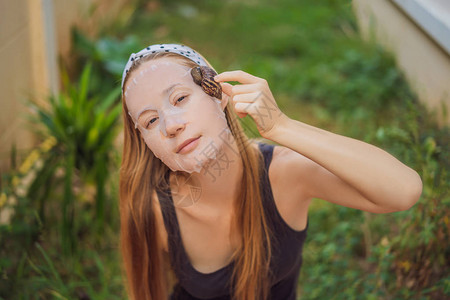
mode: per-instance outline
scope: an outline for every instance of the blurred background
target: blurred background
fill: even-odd
[[[123,68],[130,54],[154,43],[183,43],[202,53],[218,72],[240,69],[267,80],[280,107],[289,117],[379,146],[419,172],[425,185],[420,202],[408,211],[378,215],[337,206],[317,199],[311,207],[307,242],[304,249],[304,263],[298,285],[300,299],[450,299],[450,182],[449,178],[450,32],[450,3],[445,0],[279,0],[208,1],[80,0],[0,0],[0,85],[2,92],[0,107],[0,299],[127,299],[119,256],[118,173],[122,145],[121,132],[120,80]],[[241,120],[250,137],[257,137],[257,131],[249,116]]]

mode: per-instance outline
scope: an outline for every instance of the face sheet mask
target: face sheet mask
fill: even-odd
[[[147,62],[140,66],[128,81],[124,94],[130,115],[146,144],[153,153],[157,157],[173,171],[183,171],[188,173],[199,172],[220,157],[226,143],[233,139],[226,120],[221,101],[206,94],[199,85],[195,84],[190,73],[190,68],[177,64],[166,59],[160,59]],[[195,148],[187,154],[177,153],[177,148],[185,141],[194,138],[198,138]],[[171,87],[171,91],[167,94],[161,92]]]

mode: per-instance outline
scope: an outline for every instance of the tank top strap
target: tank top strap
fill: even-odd
[[[268,171],[270,163],[271,163],[273,156],[274,145],[267,144],[263,143],[259,143],[258,146],[263,156],[264,160],[264,169]]]
[[[160,205],[164,223],[167,232],[168,238],[168,248],[170,260],[174,269],[180,268],[185,261],[182,256],[182,251],[178,251],[182,248],[182,243],[178,220],[176,214],[175,207],[173,202],[170,188],[168,188],[163,191],[157,190],[157,194]],[[168,180],[169,173],[166,173],[166,179]]]
[[[263,158],[264,162],[264,168],[261,168],[260,180],[260,184],[261,198],[263,202],[266,215],[271,226],[275,231],[279,231],[284,229],[280,224],[280,219],[279,221],[276,205],[274,199],[270,181],[269,176],[269,167],[271,163],[273,157],[274,145],[262,143],[259,143],[258,146]]]
[[[285,234],[294,237],[300,237],[304,235],[305,230],[301,231],[297,231],[292,228],[285,222],[280,213],[276,205],[273,194],[272,188],[269,177],[269,167],[271,163],[273,158],[273,154],[275,145],[268,144],[262,143],[258,145],[264,159],[264,168],[260,177],[260,187],[262,195],[262,200],[264,204],[266,215],[274,231],[280,234]]]
[[[157,193],[162,213],[164,222],[168,235],[173,236],[178,236],[178,224],[176,216],[174,204],[171,200],[171,193],[170,189],[165,191],[157,191]]]

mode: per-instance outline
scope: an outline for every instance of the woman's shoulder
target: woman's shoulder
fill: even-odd
[[[302,179],[308,173],[299,169],[309,168],[309,163],[307,158],[288,148],[280,145],[273,145],[273,153],[272,160],[269,167],[268,173],[274,199],[277,209],[284,220],[293,230],[302,230],[306,227],[307,221],[307,214],[309,205],[311,200],[307,195],[307,187]]]
[[[313,161],[299,153],[281,145],[273,145],[273,151],[272,160],[269,167],[269,176],[272,186],[275,185],[280,187],[284,190],[291,191],[294,197],[298,197],[306,199],[306,191],[308,188],[308,177],[320,167]]]
[[[296,152],[286,147],[280,145],[268,144],[272,146],[273,150],[272,159],[269,168],[269,175],[272,182],[283,182],[287,183],[286,179],[291,177],[295,174],[292,174],[294,170],[293,169],[294,166],[298,165],[301,159]]]
[[[253,146],[256,148],[260,147],[267,149],[268,146],[273,148],[272,160],[270,166],[271,169],[277,170],[286,176],[293,177],[300,176],[304,173],[318,167],[316,163],[311,160],[303,155],[295,151],[281,145],[274,144],[266,140],[260,139],[253,143]]]
[[[256,139],[251,145],[256,149],[262,148],[264,152],[264,150],[269,151],[268,147],[273,147],[272,161],[270,167],[278,170],[279,169],[282,171],[287,171],[286,175],[294,175],[289,171],[295,171],[292,167],[302,167],[302,169],[309,166],[309,167],[313,165],[313,162],[304,156],[288,148],[281,145],[274,144],[268,140],[262,139]]]

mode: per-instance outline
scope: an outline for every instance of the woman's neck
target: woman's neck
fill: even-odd
[[[171,186],[172,194],[178,194],[174,199],[184,199],[184,204],[180,203],[180,207],[183,207],[189,210],[201,207],[228,211],[232,209],[233,203],[237,198],[241,188],[243,173],[243,167],[241,158],[236,143],[231,144],[224,144],[220,150],[216,158],[203,167],[200,173],[193,173],[183,177],[175,176],[171,181]]]

